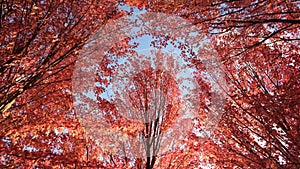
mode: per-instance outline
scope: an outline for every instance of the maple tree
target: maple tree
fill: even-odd
[[[120,56],[119,50],[118,52],[104,56],[106,61],[100,63],[108,63],[98,70],[96,80],[96,93],[98,108],[92,115],[84,113],[81,117],[87,132],[97,140],[99,146],[111,160],[105,167],[120,168],[124,168],[131,162],[137,168],[145,168],[149,169],[157,167],[156,161],[166,151],[170,152],[170,144],[174,142],[179,142],[178,136],[186,137],[190,131],[187,124],[192,122],[183,117],[188,109],[183,107],[183,97],[178,85],[184,80],[190,80],[180,74],[181,68],[174,56],[168,56],[168,53],[150,51],[148,55],[139,55],[135,56],[124,53]],[[79,100],[88,100],[87,96],[82,96]],[[185,124],[185,129],[182,129],[179,125]],[[114,71],[114,76],[106,72]],[[106,96],[105,91],[110,96]]]
[[[1,161],[1,167],[9,167],[13,168],[22,167],[48,167],[52,166],[69,167],[84,164],[81,158],[84,153],[85,145],[85,140],[75,116],[72,106],[71,84],[70,80],[72,76],[72,67],[77,58],[76,54],[90,35],[102,25],[118,14],[117,7],[117,2],[111,1],[34,1],[1,1],[0,14],[1,14],[0,23],[1,54],[0,65],[0,102],[1,122],[0,126],[1,130],[0,138],[2,163]]]
[[[297,66],[291,63],[299,63],[298,59],[293,60],[293,56],[285,57],[279,52],[273,53],[275,49],[269,51],[279,58],[261,63],[259,60],[250,62],[246,61],[240,65],[236,64],[228,65],[229,74],[227,74],[228,78],[232,83],[232,87],[231,91],[228,95],[232,101],[224,119],[226,122],[224,126],[226,130],[222,129],[221,136],[226,142],[229,149],[241,156],[246,160],[248,164],[258,168],[299,168],[299,156],[298,152],[299,130],[299,114],[297,113],[299,108],[299,78],[299,71]],[[274,46],[262,45],[265,52]],[[237,152],[237,147],[243,147],[244,151],[239,148]],[[272,65],[265,68],[266,64]],[[260,53],[257,50],[256,54]]]
[[[211,162],[215,162],[219,168],[233,167],[248,168],[299,168],[299,125],[299,10],[299,6],[296,1],[278,1],[274,2],[266,1],[231,1],[219,1],[186,3],[180,2],[175,3],[164,1],[160,2],[138,4],[154,11],[161,11],[178,14],[189,19],[200,26],[204,31],[213,34],[216,48],[226,67],[224,71],[228,80],[229,90],[228,94],[229,98],[223,118],[223,124],[217,132],[216,144],[210,148],[214,154]]]
[[[298,152],[299,130],[299,96],[299,4],[295,1],[278,1],[274,2],[268,1],[194,1],[189,3],[182,1],[171,2],[167,1],[146,2],[142,1],[127,1],[131,5],[136,5],[149,10],[177,14],[186,18],[200,27],[204,33],[212,34],[219,57],[224,61],[225,71],[229,87],[228,97],[230,98],[227,104],[226,111],[222,122],[224,123],[216,133],[218,137],[213,145],[206,147],[212,150],[212,163],[216,163],[217,167],[266,168],[299,168],[299,156]]]

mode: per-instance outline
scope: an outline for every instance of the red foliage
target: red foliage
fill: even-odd
[[[215,168],[300,168],[300,127],[299,123],[300,87],[299,27],[300,21],[299,2],[279,0],[275,2],[269,0],[247,1],[208,0],[158,1],[126,0],[117,2],[112,0],[90,1],[81,0],[77,1],[29,1],[1,1],[0,10],[0,128],[0,166],[11,168],[83,168],[200,168],[204,166]],[[135,118],[147,114],[158,101],[149,97],[153,91],[160,91],[167,102],[161,107],[164,119],[156,123],[154,119],[137,124],[134,118],[127,119],[133,114],[120,114],[120,106],[115,104],[104,98],[97,97],[98,108],[106,113],[103,117],[108,127],[98,129],[104,132],[109,129],[123,132],[133,137],[141,136],[149,138],[144,145],[134,144],[137,140],[130,142],[126,146],[119,144],[116,148],[124,153],[133,152],[143,146],[144,156],[130,158],[125,155],[118,155],[107,152],[97,141],[88,139],[89,129],[82,127],[73,106],[71,81],[74,63],[78,58],[77,53],[93,33],[104,24],[119,17],[123,14],[118,7],[123,3],[144,10],[178,15],[197,26],[203,35],[210,38],[209,42],[214,48],[221,62],[219,69],[225,76],[227,86],[214,83],[224,89],[227,97],[223,116],[216,130],[207,134],[211,139],[205,142],[194,132],[185,133],[184,138],[180,138],[178,143],[155,147],[149,140],[158,143],[155,132],[163,132],[176,124],[179,130],[189,122],[180,119],[177,111],[185,103],[178,98],[181,93],[174,79],[176,72],[163,73],[160,69],[147,69],[133,75],[127,90],[115,94],[127,101],[126,112],[133,111]],[[183,52],[184,58],[195,71],[199,87],[191,92],[197,96],[193,101],[200,104],[193,130],[199,130],[208,125],[204,119],[208,117],[205,112],[209,111],[213,93],[211,89],[213,86],[203,74],[207,72],[201,60],[197,59],[196,55]],[[95,80],[104,86],[95,87],[96,94],[101,94],[112,82],[107,77],[113,77],[116,67],[107,67],[112,63],[106,55],[99,64],[101,76],[95,76]],[[136,44],[131,46],[129,38],[114,45],[109,52],[120,58],[127,54],[135,54]],[[152,42],[154,47],[165,47],[170,38],[162,36]],[[171,146],[173,150],[158,154],[154,152],[166,147]],[[131,64],[135,66],[150,64],[134,60]],[[183,51],[187,50],[188,46],[179,44],[178,48]],[[103,142],[111,142],[110,138],[104,138]],[[100,125],[95,122],[91,125],[96,128]],[[196,36],[195,40],[204,39]],[[171,67],[173,61],[168,59]],[[90,119],[96,118],[91,115]]]

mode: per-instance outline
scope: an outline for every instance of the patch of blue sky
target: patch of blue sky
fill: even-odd
[[[63,151],[58,144],[57,146],[52,148],[51,151],[56,154],[60,154],[64,152]]]
[[[136,7],[131,7],[126,4],[120,4],[119,3],[118,8],[128,12],[129,14],[131,11],[131,9],[133,14],[139,14],[144,13],[147,11],[144,9],[139,9]]]
[[[56,135],[67,134],[68,133],[68,129],[64,127],[62,127],[60,131],[58,128],[54,129],[54,131]]]
[[[26,146],[26,144],[23,148],[23,151],[26,151],[35,152],[39,150],[32,146]]]

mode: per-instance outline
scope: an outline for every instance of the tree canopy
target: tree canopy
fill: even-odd
[[[298,1],[291,0],[283,1],[257,0],[235,1],[219,0],[167,1],[127,0],[119,1],[109,0],[99,1],[37,0],[15,1],[1,0],[0,12],[0,144],[1,168],[157,168],[283,168],[295,169],[300,168],[300,126],[299,122],[300,98],[300,49],[300,6]],[[182,18],[191,29],[180,27],[177,18]],[[161,18],[152,19],[152,15],[139,15],[146,12],[157,13]],[[82,82],[92,79],[93,92]],[[93,72],[92,68],[84,67],[91,60],[97,71]],[[164,35],[151,31],[151,27],[157,27]],[[134,21],[121,18],[137,15]],[[110,32],[105,36],[95,37],[104,32]],[[143,27],[139,33],[135,27]],[[82,91],[81,95],[76,95],[76,91]],[[83,66],[77,71],[76,65]],[[88,61],[88,55],[94,57]],[[173,38],[170,33],[176,34]]]

